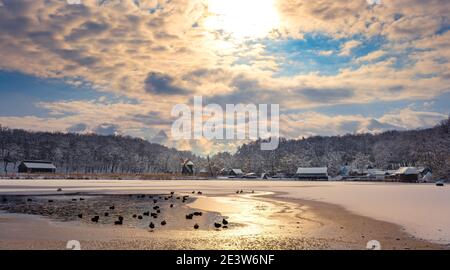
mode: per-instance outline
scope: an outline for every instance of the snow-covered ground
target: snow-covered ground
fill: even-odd
[[[296,199],[316,200],[340,205],[357,214],[366,216],[400,225],[404,227],[406,231],[417,237],[444,244],[450,243],[450,186],[440,187],[430,184],[371,183],[337,182],[252,181],[146,181],[68,180],[1,180],[0,184],[0,193],[24,193],[55,192],[56,188],[61,187],[65,192],[84,191],[107,192],[167,192],[172,190],[180,192],[189,192],[193,190],[202,190],[206,195],[219,194],[231,194],[240,189],[246,190],[267,191],[284,193],[278,196]]]

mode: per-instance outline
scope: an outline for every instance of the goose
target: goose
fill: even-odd
[[[195,191],[192,191],[192,194],[195,194]]]
[[[138,217],[139,220],[142,220],[143,218],[140,214]]]
[[[155,226],[152,221],[149,225],[150,228],[153,229],[155,228]]]
[[[62,188],[58,188],[57,191],[57,192],[61,192],[62,190]]]
[[[228,229],[228,226],[224,225],[226,226],[221,227],[224,229]]]
[[[161,223],[162,226],[165,226],[167,224],[165,220],[164,219]]]
[[[174,195],[175,192],[173,191],[169,193],[172,195]]]
[[[95,216],[92,218],[91,219],[92,222],[96,222],[96,224],[99,220],[99,216]]]
[[[215,228],[219,229],[220,228],[222,227],[222,224],[218,223],[214,223]]]
[[[86,200],[83,198],[78,199],[81,201],[82,201]]]
[[[199,225],[197,224],[195,224],[194,227],[194,229],[197,229],[195,230],[199,229]]]
[[[123,225],[123,221],[121,220],[117,220],[119,221],[115,221],[114,224],[117,225]]]
[[[229,222],[225,219],[223,219],[222,223],[225,225],[229,224],[227,223]]]
[[[48,203],[53,203],[55,201],[51,200],[48,200]]]
[[[83,216],[83,214],[78,214],[78,218],[80,218],[80,220]]]
[[[146,211],[148,212],[144,212],[143,215],[145,216],[149,216],[150,214],[150,212]]]
[[[173,208],[175,206],[172,204],[170,204],[170,208]]]
[[[32,202],[32,199],[28,198],[27,200],[28,202]]]
[[[114,210],[115,208],[114,204],[113,206],[110,206],[109,208],[110,210]]]
[[[196,216],[202,216],[202,212],[194,212],[193,215]]]
[[[193,214],[188,214],[187,216],[186,214],[186,219],[192,219],[193,218]]]
[[[73,198],[72,201],[77,201],[77,199]]]
[[[156,212],[158,213],[161,213],[161,210],[159,209],[158,208]]]
[[[154,198],[153,203],[157,203],[157,200],[155,199]]]
[[[108,211],[107,213],[106,211],[104,214],[105,217],[108,217],[109,215]]]
[[[203,193],[200,191],[197,192],[198,195],[202,195]]]
[[[123,221],[124,218],[121,216],[120,216],[117,218],[121,221]]]
[[[134,218],[137,218],[137,215],[135,214],[134,213],[132,217]]]

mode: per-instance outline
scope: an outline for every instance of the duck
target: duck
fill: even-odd
[[[28,198],[27,200],[28,202],[32,202],[32,199]]]
[[[122,216],[120,216],[117,218],[121,221],[125,220],[124,219]]]
[[[225,219],[223,219],[222,222],[224,225],[228,225],[229,222]]]
[[[58,188],[57,191],[58,192],[62,192],[62,188]]]
[[[154,206],[153,209],[155,210],[157,210],[161,207],[157,206]]]
[[[156,228],[154,227],[156,226],[152,223],[154,222],[150,222],[149,227],[152,229]]]
[[[164,219],[161,223],[162,226],[165,226],[167,223]]]
[[[174,195],[175,192],[173,191],[169,193],[172,195]]]
[[[228,226],[224,225],[226,226],[221,227],[224,229],[228,229]]]
[[[135,214],[134,213],[132,217],[134,218],[137,218],[137,215]]]
[[[200,191],[197,192],[198,195],[202,195],[203,193]]]
[[[188,214],[187,216],[186,214],[186,219],[192,219],[193,218],[193,214]]]
[[[193,215],[196,216],[202,216],[202,212],[194,212]]]
[[[143,218],[140,214],[138,217],[139,220],[142,220]]]
[[[48,200],[48,203],[53,203],[55,201],[51,200]]]
[[[173,208],[175,206],[172,204],[170,204],[170,208]]]
[[[153,203],[157,203],[157,200],[155,199],[154,198]]]
[[[220,228],[222,227],[222,224],[215,222],[217,223],[214,223],[215,228],[219,229]]]
[[[78,214],[78,218],[81,218],[79,219],[83,218],[83,214]]]
[[[99,220],[99,216],[95,216],[92,218],[91,219],[92,222],[96,222],[96,224]]]
[[[195,230],[199,229],[199,225],[197,224],[195,224],[194,227],[194,229],[197,229]]]
[[[114,210],[115,208],[114,204],[113,206],[110,206],[109,208],[110,210]]]
[[[150,214],[150,212],[148,211],[146,212],[144,212],[143,215],[145,216],[149,216]]]
[[[83,198],[78,199],[81,201],[82,201],[86,200]]]
[[[77,199],[73,198],[72,201],[77,201]]]
[[[114,224],[115,225],[123,225],[123,220],[117,220],[119,221],[115,221]]]
[[[107,213],[106,211],[104,214],[105,217],[108,217],[109,215],[108,211]]]
[[[195,191],[192,191],[192,194],[195,194]]]

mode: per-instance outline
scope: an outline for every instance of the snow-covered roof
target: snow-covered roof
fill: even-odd
[[[416,168],[414,167],[403,167],[398,170],[397,170],[396,174],[399,175],[409,175],[418,174],[418,172]]]
[[[243,171],[240,169],[232,169],[232,172],[236,174],[243,174]]]
[[[189,161],[185,163],[185,165],[190,166],[194,166],[194,163],[193,162],[189,160]]]
[[[368,174],[373,175],[385,175],[387,172],[383,170],[379,169],[368,169]]]
[[[328,174],[328,170],[327,167],[315,167],[305,168],[299,167],[297,171],[297,174]]]
[[[32,169],[56,169],[55,165],[51,164],[53,163],[45,162],[23,162],[23,163],[27,168]]]

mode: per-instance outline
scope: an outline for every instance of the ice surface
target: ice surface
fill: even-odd
[[[286,181],[244,181],[240,180],[226,181],[125,181],[93,180],[1,180],[0,185],[0,193],[42,193],[55,192],[58,187],[62,188],[64,192],[86,191],[99,192],[131,192],[170,191],[187,192],[202,190],[206,195],[217,194],[231,194],[240,189],[260,191],[271,191],[282,197],[322,201],[340,205],[357,214],[397,224],[403,226],[408,232],[417,237],[444,244],[450,243],[450,186],[438,187],[432,184],[371,183],[341,182],[308,182]]]

